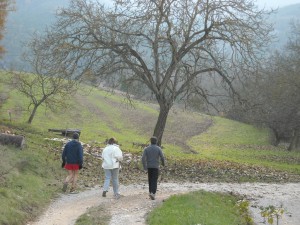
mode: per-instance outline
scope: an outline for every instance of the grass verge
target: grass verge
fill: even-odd
[[[106,205],[102,205],[100,206],[91,208],[84,214],[80,216],[77,220],[75,224],[78,225],[108,225],[111,218],[111,216],[105,206]]]
[[[230,195],[218,193],[201,191],[198,191],[187,194],[181,195],[176,195],[171,197],[167,200],[159,207],[155,208],[147,217],[147,223],[150,225],[158,225],[162,224],[167,225],[183,225],[181,224],[190,225],[222,225],[226,224],[235,225],[246,225],[247,223],[245,219],[239,212],[237,205],[238,197]]]
[[[61,183],[62,173],[55,155],[49,153],[49,152],[53,146],[47,145],[43,145],[43,141],[39,134],[30,134],[27,132],[18,130],[17,132],[20,133],[27,134],[28,138],[27,146],[25,149],[21,150],[12,146],[0,146],[0,155],[1,159],[0,166],[0,199],[1,205],[6,207],[0,207],[0,224],[19,225],[26,224],[26,221],[30,221],[37,216],[40,215],[44,208],[49,204],[50,200],[56,196],[59,192]]]

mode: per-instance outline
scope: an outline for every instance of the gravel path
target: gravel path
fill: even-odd
[[[118,201],[114,199],[111,192],[108,193],[106,198],[101,197],[102,192],[100,186],[77,194],[62,194],[61,197],[53,201],[45,212],[36,222],[28,223],[28,225],[73,225],[78,217],[86,211],[90,207],[97,206],[106,203],[112,215],[110,225],[145,225],[145,218],[147,213],[171,195],[202,189],[202,190],[224,192],[231,192],[240,194],[245,196],[251,203],[250,209],[253,217],[256,224],[262,224],[263,219],[260,215],[260,206],[267,206],[272,205],[279,208],[282,205],[285,210],[283,217],[279,222],[279,225],[300,225],[300,183],[279,184],[249,183],[235,184],[237,183],[160,183],[158,187],[157,198],[153,201],[148,198],[148,186],[142,185],[137,185],[121,186],[120,189],[122,196]]]

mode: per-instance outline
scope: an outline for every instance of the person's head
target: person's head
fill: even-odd
[[[157,144],[157,137],[153,136],[150,138],[150,143],[153,144]]]
[[[111,144],[116,144],[117,142],[117,140],[113,137],[108,140],[108,144],[113,145]]]
[[[76,132],[74,132],[73,135],[73,139],[78,140],[79,138],[79,134]]]

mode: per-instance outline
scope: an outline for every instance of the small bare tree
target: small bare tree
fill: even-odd
[[[44,53],[44,47],[39,45],[34,38],[29,45],[30,52],[28,52],[24,55],[24,59],[29,62],[32,67],[33,73],[31,74],[23,72],[10,71],[12,78],[10,84],[21,93],[29,99],[29,103],[28,107],[30,114],[28,121],[29,125],[33,120],[39,106],[43,104],[48,108],[53,111],[59,107],[68,107],[68,99],[74,94],[75,94],[78,88],[78,82],[68,75],[70,71],[66,72],[66,68],[60,65],[52,64]]]
[[[215,89],[209,89],[206,84],[211,81],[229,91],[227,95],[233,97],[235,93],[232,83],[236,73],[235,65],[242,64],[244,69],[250,69],[252,65],[257,63],[263,46],[269,43],[271,27],[264,21],[269,12],[257,8],[251,0],[125,0],[113,0],[113,7],[102,5],[98,2],[86,0],[72,0],[69,7],[61,10],[58,15],[57,21],[40,41],[49,49],[49,57],[63,65],[68,65],[76,69],[77,74],[82,74],[86,71],[104,79],[129,85],[144,85],[155,97],[160,107],[158,119],[153,133],[161,142],[167,119],[168,114],[175,101],[198,95],[207,101]]]

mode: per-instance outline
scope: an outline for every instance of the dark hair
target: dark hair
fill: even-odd
[[[74,132],[73,135],[73,139],[79,139],[79,134],[76,132]]]
[[[113,137],[108,140],[108,144],[112,145],[113,144],[117,143],[117,140]]]
[[[153,136],[150,138],[151,145],[152,144],[157,144],[157,137]]]

